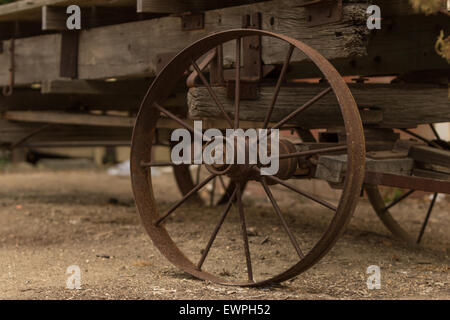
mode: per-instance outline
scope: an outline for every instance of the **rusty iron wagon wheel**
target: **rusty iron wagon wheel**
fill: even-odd
[[[410,199],[410,196],[416,193],[415,189],[392,188],[388,188],[388,191],[394,195],[385,197],[379,186],[368,184],[364,186],[367,193],[369,201],[377,215],[385,226],[395,237],[411,244],[419,244],[422,239],[439,195],[438,192],[427,193],[429,196],[429,205],[422,209],[426,212],[419,226],[416,227],[412,225],[410,215],[406,213],[410,210],[410,206],[404,206],[404,201]],[[450,143],[441,139],[431,123],[430,125],[432,130],[436,137],[435,140],[430,141],[408,130],[402,130],[427,143],[429,146],[445,150],[450,150]],[[402,220],[402,210],[404,218]]]
[[[144,226],[153,243],[172,264],[195,277],[221,284],[248,286],[259,286],[287,280],[296,276],[313,266],[330,250],[344,230],[354,211],[361,191],[364,175],[365,149],[362,125],[357,106],[346,83],[332,65],[316,51],[303,43],[288,37],[270,32],[250,29],[237,29],[217,33],[197,41],[182,51],[169,62],[152,83],[141,105],[133,133],[131,153],[131,171],[132,185],[137,208]],[[217,116],[226,120],[227,128],[240,128],[241,121],[239,112],[241,79],[240,75],[241,55],[241,39],[252,36],[266,37],[273,41],[278,41],[280,50],[288,49],[275,89],[275,94],[264,123],[258,128],[279,129],[331,91],[337,99],[346,133],[346,144],[298,152],[287,142],[280,138],[280,169],[275,176],[261,175],[260,166],[245,164],[241,165],[231,164],[222,171],[213,165],[205,165],[210,174],[180,199],[168,207],[160,204],[153,194],[157,187],[153,184],[150,169],[153,165],[151,157],[153,136],[161,118],[170,118],[193,134],[197,134],[189,119],[169,111],[164,103],[175,89],[179,81],[185,81],[185,77],[191,68],[198,70],[204,85],[217,106]],[[244,210],[243,187],[249,181],[261,186],[267,202],[272,205],[274,212],[273,216],[279,221],[287,243],[291,243],[293,255],[291,260],[274,273],[264,270],[254,271],[246,224],[246,214]],[[171,227],[173,214],[177,211],[176,216],[187,213],[179,210],[187,200],[216,176],[229,177],[236,186],[217,222],[212,223],[209,230],[203,226],[197,232],[206,234],[204,249],[197,252],[186,246]],[[341,194],[336,206],[285,181],[292,178],[292,169],[296,169],[298,159],[338,151],[347,157],[347,168]],[[269,128],[272,112],[276,104],[277,97],[294,51],[307,57],[320,71],[329,87],[316,95],[276,124]],[[290,227],[290,221],[286,220],[274,196],[277,186],[295,194],[300,204],[306,198],[328,213],[329,223],[325,224],[317,239],[301,249],[303,242],[299,242]],[[197,62],[203,56],[215,48],[231,44],[234,48],[234,67],[235,83],[234,113],[227,113],[200,69]],[[220,264],[226,262],[223,257],[210,262],[211,270],[205,267],[208,255],[218,233],[223,226],[228,213],[234,205],[237,213],[235,223],[231,225],[241,239],[242,247],[229,246],[230,250],[239,250],[240,261],[236,258],[234,270],[237,275],[221,272]],[[221,250],[228,250],[222,246]]]

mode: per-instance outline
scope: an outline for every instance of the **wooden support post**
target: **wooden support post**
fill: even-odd
[[[242,79],[257,81],[261,80],[262,76],[262,51],[261,36],[253,36],[251,37],[243,37],[243,60]],[[251,15],[244,15],[243,28],[257,29],[261,29],[262,25],[262,18],[260,13],[255,13]]]
[[[450,121],[450,109],[448,105],[448,90],[447,86],[413,84],[409,85],[351,84],[349,86],[358,105],[363,123],[386,128],[410,128],[422,123],[429,123]],[[290,122],[306,128],[324,128],[343,125],[340,109],[335,96],[332,93],[324,97],[303,113]],[[319,84],[303,84],[294,86],[282,86],[278,96],[276,107],[273,111],[271,121],[279,121],[287,115],[295,110],[303,103],[317,95],[326,86]],[[241,100],[241,119],[251,121],[263,121],[274,92],[274,86],[260,86],[256,100]],[[211,100],[207,89],[203,87],[189,88],[188,96],[189,112],[193,118],[213,118],[219,116],[215,103]],[[227,112],[232,114],[234,109],[232,100],[228,98],[227,88],[215,87],[214,91]]]
[[[208,9],[211,8],[211,4],[215,1],[205,0],[190,1],[176,0],[169,1],[165,0],[137,0],[137,12],[142,13],[146,12],[153,13],[176,13],[189,12]]]

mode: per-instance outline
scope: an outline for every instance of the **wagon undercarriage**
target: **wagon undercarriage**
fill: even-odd
[[[0,102],[0,144],[9,149],[68,146],[102,146],[129,145],[131,140],[131,167],[134,196],[144,225],[154,243],[167,259],[185,271],[199,278],[225,284],[258,285],[287,280],[310,268],[330,250],[347,224],[361,195],[365,190],[377,215],[393,234],[409,242],[420,242],[439,193],[450,194],[450,146],[435,130],[433,123],[450,121],[448,78],[450,65],[433,51],[437,28],[448,34],[450,26],[447,10],[433,16],[417,15],[405,1],[371,1],[383,9],[383,29],[370,31],[367,27],[366,1],[242,1],[192,2],[196,5],[187,9],[181,2],[168,7],[163,1],[137,1],[138,13],[129,6],[132,1],[117,1],[121,8],[103,7],[95,1],[83,10],[88,25],[80,31],[66,31],[64,0],[27,6],[23,0],[0,8],[0,38],[3,50],[0,54],[0,67],[0,86],[5,87]],[[171,133],[180,127],[189,131],[192,137],[209,129],[280,129],[279,171],[272,175],[262,175],[263,163],[219,165],[202,163],[195,172],[186,164],[154,161],[152,154],[155,146],[174,149]],[[246,223],[244,192],[249,183],[259,184],[278,217],[295,254],[290,266],[276,274],[254,276]],[[171,216],[193,200],[199,205],[224,206],[219,222],[209,230],[210,239],[196,261],[180,250],[168,231]],[[305,249],[293,233],[272,191],[275,184],[332,211],[320,238]],[[225,277],[202,270],[208,254],[232,206],[238,211],[244,254],[245,278]],[[417,191],[431,193],[430,203],[419,231],[404,230],[395,219],[395,206]],[[151,167],[172,166],[182,197],[166,208],[154,200]],[[301,180],[320,179],[341,192],[336,204],[301,189]],[[387,204],[379,186],[400,188],[406,191]],[[427,139],[409,129],[428,123],[435,139]],[[212,183],[213,189],[210,199],[201,199],[199,190]],[[248,154],[252,143],[262,149],[260,142],[247,140],[244,153]],[[194,120],[202,120],[203,129],[197,132],[194,127]],[[381,77],[389,76],[390,82],[372,83]],[[221,186],[221,194],[215,195],[215,186]],[[234,139],[224,143],[236,144]]]

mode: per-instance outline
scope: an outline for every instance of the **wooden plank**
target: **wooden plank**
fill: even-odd
[[[450,121],[450,110],[448,96],[448,88],[444,86],[428,85],[406,85],[350,84],[349,86],[361,111],[363,122],[374,124],[378,121],[377,125],[381,127],[414,127],[418,124]],[[291,122],[307,128],[324,128],[343,124],[338,104],[334,95],[330,93]],[[276,107],[273,112],[271,120],[277,122],[324,89],[324,85],[306,85],[291,87],[282,87],[278,97]],[[189,89],[188,102],[190,115],[195,118],[216,117],[221,115],[205,87],[198,87]],[[244,120],[259,121],[263,120],[273,95],[274,87],[266,87],[262,86],[259,90],[259,98],[255,100],[242,100],[240,117]],[[214,90],[227,111],[232,115],[234,110],[233,101],[227,98],[226,88],[215,87]],[[373,115],[375,116],[375,120],[368,118]],[[380,120],[379,112],[383,113]]]
[[[0,40],[12,39],[12,37],[17,38],[28,37],[37,35],[42,34],[40,22],[30,22],[26,21],[26,22],[20,21],[22,22],[0,22]]]
[[[14,21],[18,20],[23,21],[41,21],[41,8],[44,6],[53,6],[66,7],[70,5],[78,5],[81,7],[89,7],[98,5],[101,6],[113,7],[130,6],[135,6],[135,0],[116,0],[112,1],[96,0],[21,0],[0,6],[0,21]]]
[[[101,110],[105,109],[114,110],[133,110],[137,111],[144,95],[145,91],[140,94],[119,94],[115,95],[109,94],[41,94],[39,90],[31,90],[17,89],[12,96],[6,97],[0,95],[0,111],[13,110],[32,110],[36,111],[43,110],[52,110],[50,111],[84,108],[95,110]]]
[[[169,13],[171,14],[176,13],[193,12],[217,9],[222,8],[247,4],[258,2],[266,1],[268,0],[223,0],[219,1],[203,0],[193,0],[189,1],[181,0],[173,0],[169,1],[165,0],[137,0],[137,12],[162,13]]]
[[[450,168],[450,151],[434,148],[427,146],[413,145],[409,150],[408,156],[417,161],[427,164],[434,164],[445,167]]]
[[[361,35],[367,42],[365,55],[333,59],[332,63],[339,72],[344,75],[375,75],[398,74],[424,70],[435,71],[450,71],[450,64],[436,53],[435,44],[441,30],[446,34],[450,34],[449,16],[441,14],[426,16],[419,13],[414,15],[402,16],[383,19],[381,30],[373,30],[368,33],[363,32]],[[299,63],[291,71],[290,77],[317,77],[317,72],[306,63]]]
[[[81,9],[81,29],[85,29],[102,26],[146,19],[157,17],[160,15],[154,14],[147,14],[137,13],[134,7],[90,7]],[[42,9],[42,30],[67,30],[66,21],[69,16],[66,12],[66,7],[44,6]]]
[[[262,12],[263,29],[287,35],[309,44],[333,62],[341,74],[388,74],[430,69],[450,69],[449,64],[435,53],[434,42],[440,30],[436,30],[436,25],[440,25],[446,34],[450,32],[447,16],[441,15],[429,16],[417,15],[397,18],[387,24],[380,30],[369,32],[366,26],[366,4],[344,4],[344,19],[338,23],[311,28],[307,27],[305,12],[295,0],[279,0],[209,11],[205,15],[205,29],[181,33],[179,17],[167,17],[104,27],[82,32],[80,42],[79,79],[99,79],[112,77],[155,76],[157,68],[157,56],[169,52],[177,52],[200,38],[217,31],[232,29],[241,26],[242,15],[257,12]],[[21,84],[58,79],[59,57],[54,53],[59,51],[61,39],[59,35],[50,35],[27,39],[17,39],[17,63],[21,70],[17,71],[16,82]],[[274,39],[265,39],[263,43],[263,59],[266,64],[282,63],[285,52]],[[320,76],[299,53],[293,55],[291,77],[299,77]],[[0,68],[0,85],[5,85],[8,80],[7,68]],[[232,46],[225,46],[225,59],[232,58],[234,54]],[[5,65],[9,58],[5,51],[0,57],[0,65]]]
[[[155,76],[158,55],[169,52],[178,52],[198,39],[214,32],[241,27],[243,14],[257,12],[262,12],[263,29],[286,35],[305,42],[318,50],[329,59],[345,58],[352,54],[365,54],[365,40],[359,34],[365,30],[365,20],[355,18],[365,16],[364,5],[344,5],[344,17],[342,21],[331,26],[320,26],[308,28],[304,9],[294,0],[278,0],[205,12],[205,29],[181,33],[179,17],[168,17],[96,28],[80,32],[79,79],[99,79],[112,77]],[[47,35],[26,39],[18,39],[16,46],[17,55],[16,62],[19,67],[16,77],[16,84],[24,84],[59,79],[57,68],[60,62],[58,54],[61,41],[60,35]],[[263,59],[266,64],[280,63],[284,60],[286,47],[280,46],[277,40],[263,37]],[[234,56],[234,49],[231,43],[223,47],[225,60]],[[7,69],[0,68],[0,86],[8,82]],[[302,61],[306,58],[298,52],[293,54],[293,61]],[[5,65],[9,54],[2,53],[0,57],[0,65]],[[342,35],[337,38],[336,33]]]
[[[347,168],[347,155],[325,155],[319,156],[318,164],[315,173],[316,178],[325,180],[329,182],[340,183],[344,180]],[[409,175],[413,167],[413,160],[408,158],[398,159],[383,159],[377,160],[366,158],[365,170],[374,173],[392,173],[405,175]]]
[[[211,5],[216,1],[202,0],[192,1],[174,0],[170,1],[162,0],[137,0],[137,12],[163,13],[179,13],[191,11],[196,11],[208,9],[211,9]]]
[[[251,3],[258,2],[258,0],[224,0],[220,1],[202,0],[193,0],[189,1],[175,0],[168,1],[164,0],[116,0],[112,1],[96,0],[21,0],[8,4],[0,5],[0,21],[27,20],[39,20],[41,7],[45,5],[58,6],[67,6],[73,4],[83,7],[96,6],[137,6],[139,12],[164,12],[171,13],[192,11],[192,9],[203,10],[209,10],[223,7],[239,5],[243,3]],[[374,0],[370,1],[362,0],[344,0],[344,3],[365,3],[366,5],[373,4],[379,5],[384,16],[414,14],[414,12],[408,1],[404,0]]]
[[[142,101],[144,95],[147,89],[145,85],[141,85],[142,92],[138,92],[138,87],[135,92],[131,91],[129,94],[123,93],[111,94],[111,92],[105,92],[101,94],[42,94],[37,90],[29,90],[17,89],[12,96],[5,97],[0,95],[0,111],[4,111],[8,110],[15,111],[31,110],[36,111],[79,110],[114,110],[137,111]],[[186,97],[186,93],[180,93],[168,99],[163,105],[167,108],[173,110],[177,109],[178,112],[187,110]]]
[[[135,119],[134,117],[115,116],[111,116],[87,114],[62,113],[50,112],[15,111],[7,111],[2,114],[2,118],[8,120],[15,121],[39,123],[65,124],[74,125],[94,126],[117,127],[133,127]]]
[[[42,83],[41,90],[41,94],[73,94],[96,95],[117,95],[121,94],[130,95],[141,95],[145,93],[151,83],[151,80],[139,80],[117,81],[100,81],[78,80],[56,80],[52,81],[46,81]]]
[[[46,129],[29,139],[27,142],[31,143],[35,142],[82,141],[94,141],[92,140],[106,141],[131,140],[132,128],[124,127],[109,127],[87,126],[56,125]],[[30,123],[11,121],[0,119],[0,144],[17,142],[30,133],[37,129],[42,128],[43,124],[41,123]]]

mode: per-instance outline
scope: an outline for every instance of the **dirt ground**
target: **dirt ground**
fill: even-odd
[[[99,170],[54,171],[29,169],[0,174],[0,299],[406,299],[450,299],[449,274],[450,235],[449,197],[439,200],[431,218],[421,246],[412,246],[393,239],[365,200],[361,201],[345,233],[332,250],[314,267],[296,278],[280,285],[256,289],[222,286],[194,279],[171,265],[154,246],[142,227],[134,205],[129,178],[110,176]],[[245,195],[250,245],[256,277],[266,277],[282,270],[292,264],[295,254],[269,202],[262,197],[262,191],[256,186],[250,186]],[[188,205],[182,207],[167,223],[169,232],[182,249],[196,261],[224,207],[211,208]],[[277,187],[272,188],[292,229],[304,250],[310,248],[319,237],[330,219],[329,210],[303,200]],[[205,268],[227,277],[236,277],[245,273],[245,263],[238,226],[238,215],[233,208],[205,263]],[[154,177],[156,199],[165,209],[179,195],[170,172]],[[419,198],[404,204],[402,209],[410,228],[419,228],[426,210],[425,199]],[[81,290],[66,290],[67,268],[75,264],[81,268]],[[369,276],[366,272],[369,265],[378,265],[381,269],[381,290],[368,290],[366,282]]]

